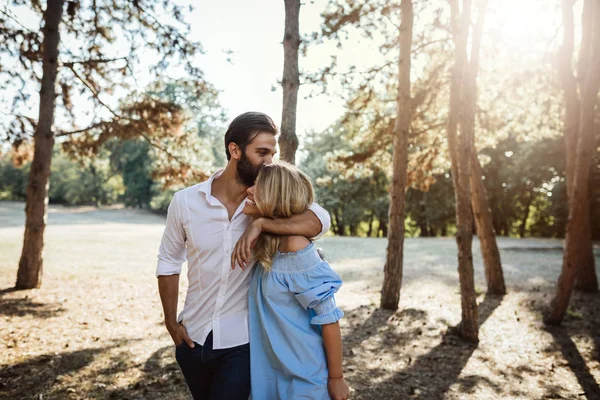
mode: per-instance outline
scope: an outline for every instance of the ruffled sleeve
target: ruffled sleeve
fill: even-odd
[[[288,287],[294,293],[295,297],[303,308],[314,311],[310,323],[314,325],[321,325],[333,323],[341,319],[344,314],[336,305],[334,295],[342,285],[342,281],[338,274],[332,269],[328,263],[320,259],[315,249],[307,254],[300,254],[294,261],[298,269],[292,273],[287,274]]]

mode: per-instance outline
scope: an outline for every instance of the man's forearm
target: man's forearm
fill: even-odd
[[[330,324],[322,325],[322,334],[326,353],[329,377],[335,379],[343,376],[342,359],[342,342],[340,328],[338,322]]]
[[[160,276],[158,278],[158,287],[164,314],[164,321],[167,328],[177,325],[177,310],[179,287],[179,273],[174,275]]]
[[[261,231],[277,235],[286,236],[294,235],[303,236],[310,238],[318,236],[321,232],[322,227],[321,222],[313,212],[308,210],[303,213],[294,215],[289,218],[277,218],[273,219],[265,218],[260,218],[254,221],[260,223]]]

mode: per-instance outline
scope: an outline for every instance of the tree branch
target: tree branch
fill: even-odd
[[[104,125],[106,123],[105,121],[101,121],[101,122],[96,123],[84,128],[72,131],[62,131],[55,134],[55,137],[61,137],[68,136],[73,134],[82,133]]]
[[[95,89],[72,67],[68,67],[81,82],[89,89],[96,101],[111,113],[115,118],[118,121],[122,120],[127,121],[133,121],[132,119],[122,116],[118,114],[110,107],[99,98],[99,95]],[[163,152],[169,157],[173,160],[175,160],[181,164],[186,164],[180,160],[162,145],[154,141],[146,134],[141,130],[137,128],[137,133],[142,137],[152,146],[158,149]]]
[[[124,60],[126,61],[129,59],[126,57],[116,57],[118,58],[105,59],[101,58],[97,59],[79,60],[75,60],[67,61],[62,63],[62,66],[69,68],[72,68],[75,64],[96,65],[94,64],[104,63],[108,63],[116,61]]]
[[[25,30],[30,33],[36,35],[37,38],[41,40],[39,33],[31,30],[25,26],[15,17],[8,11],[8,6],[9,5],[5,4],[4,9],[0,11],[3,14],[15,22]]]

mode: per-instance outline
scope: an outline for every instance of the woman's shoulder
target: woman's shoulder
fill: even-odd
[[[304,249],[312,243],[304,236],[287,236],[282,242],[279,247],[279,252],[286,253],[297,252]]]

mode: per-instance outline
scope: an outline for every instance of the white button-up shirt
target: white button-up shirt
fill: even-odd
[[[221,349],[235,347],[249,342],[248,321],[248,294],[251,267],[244,270],[238,267],[231,269],[231,254],[238,240],[252,221],[251,217],[242,213],[246,201],[241,203],[230,221],[227,210],[211,193],[212,183],[223,171],[218,171],[209,180],[177,192],[169,205],[166,226],[160,246],[156,271],[156,276],[180,274],[183,262],[188,261],[188,287],[184,307],[177,320],[186,327],[188,334],[193,341],[203,345],[211,330],[213,331],[213,349]],[[314,212],[323,225],[319,237],[330,229],[330,215],[321,207],[315,203],[310,206],[310,210]]]

